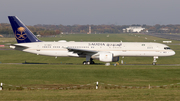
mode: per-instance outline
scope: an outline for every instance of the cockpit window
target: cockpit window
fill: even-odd
[[[170,50],[170,47],[164,47],[165,50]]]

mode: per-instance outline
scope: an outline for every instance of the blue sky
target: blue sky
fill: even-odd
[[[143,24],[152,25],[159,24],[163,25],[172,24],[180,24],[180,0],[0,0],[0,23],[9,23],[9,22],[7,18],[8,15],[14,15],[19,17],[26,25],[47,24],[53,24],[60,25],[58,24],[67,25],[71,25],[78,24],[83,25],[92,24],[96,25],[107,24],[124,25],[139,24]]]

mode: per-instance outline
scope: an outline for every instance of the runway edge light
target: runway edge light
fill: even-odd
[[[3,83],[1,83],[0,90],[4,89],[3,88],[2,85],[3,87]]]
[[[98,80],[96,83],[96,89],[98,89]]]

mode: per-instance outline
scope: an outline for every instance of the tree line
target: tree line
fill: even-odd
[[[148,25],[47,25],[37,24],[39,25],[30,26],[26,26],[36,35],[46,36],[51,35],[67,34],[74,33],[85,33],[89,32],[89,26],[91,26],[91,33],[123,33],[123,29],[128,28],[130,26],[140,26],[146,29],[141,32],[148,32],[146,31],[153,33],[180,33],[180,25],[161,25],[157,24],[152,26]],[[13,35],[13,32],[11,27],[10,24],[4,23],[0,23],[0,34],[5,35]]]

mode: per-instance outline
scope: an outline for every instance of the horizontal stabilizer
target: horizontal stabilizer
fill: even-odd
[[[30,47],[20,45],[12,44],[11,43],[10,48],[22,51],[23,50],[28,48]]]

